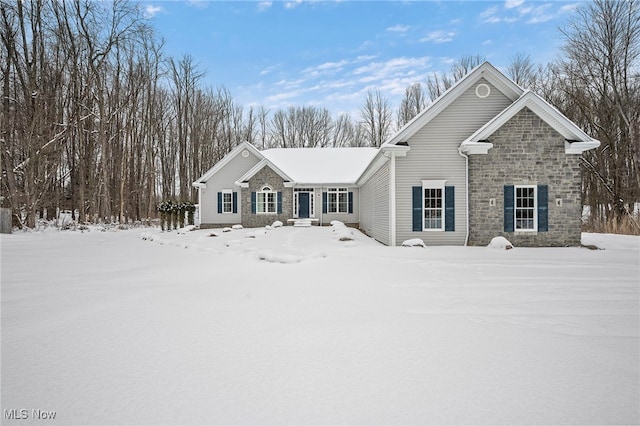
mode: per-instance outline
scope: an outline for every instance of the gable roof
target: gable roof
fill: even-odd
[[[482,78],[486,80],[499,90],[506,96],[513,101],[519,98],[522,94],[524,90],[487,61],[470,71],[470,72],[446,91],[439,97],[427,108],[407,123],[386,142],[381,146],[395,145],[405,142],[421,129],[454,101],[463,93],[475,84]]]
[[[268,166],[286,182],[292,182],[291,178],[277,166],[267,158],[263,158],[260,162],[253,167],[239,179],[235,183],[236,185],[246,187],[248,186],[248,181],[256,174],[265,167]]]
[[[258,149],[248,142],[242,142],[234,148],[226,155],[212,167],[194,182],[193,181],[193,186],[200,186],[205,183],[216,173],[220,170],[241,152],[247,150],[254,155],[259,159],[263,159],[263,157]]]
[[[483,126],[461,143],[460,148],[463,153],[470,154],[485,154],[494,146],[490,143],[484,141],[525,107],[529,109],[566,139],[565,152],[569,154],[579,154],[586,150],[598,147],[600,142],[590,137],[575,124],[542,98],[533,92],[527,90],[520,98]]]
[[[271,163],[276,165],[297,184],[355,184],[358,178],[366,168],[377,153],[378,148],[361,148],[348,147],[344,148],[278,148],[265,150],[260,153]]]

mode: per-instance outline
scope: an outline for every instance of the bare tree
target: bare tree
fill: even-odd
[[[512,57],[510,58],[510,62],[506,70],[507,75],[517,84],[524,88],[530,88],[534,83],[535,77],[534,66],[529,55],[521,53],[517,53]]]
[[[414,83],[405,89],[405,94],[402,100],[398,111],[397,126],[401,127],[408,122],[426,108],[428,102],[425,91],[420,83]]]
[[[561,86],[568,103],[574,106],[564,112],[603,144],[599,149],[587,152],[582,158],[586,173],[584,181],[586,201],[591,207],[592,213],[607,221],[619,221],[628,215],[631,206],[640,199],[640,141],[638,131],[640,119],[640,80],[637,75],[640,64],[640,8],[637,1],[620,1],[597,0],[581,4],[567,26],[561,31],[565,38],[564,57],[558,64],[559,75],[562,79]]]
[[[386,139],[390,131],[392,124],[392,115],[390,106],[388,101],[379,90],[369,90],[364,104],[360,110],[360,114],[361,122],[368,136],[370,146],[378,147],[382,145]]]
[[[469,72],[484,62],[485,58],[479,55],[465,55],[455,62],[451,67],[449,73],[437,74],[439,73],[433,73],[427,77],[427,91],[430,101],[434,101],[457,82],[465,76]]]

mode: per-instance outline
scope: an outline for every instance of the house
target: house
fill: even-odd
[[[310,148],[258,150],[249,143],[240,144],[194,183],[198,189],[201,226],[222,226],[237,223],[252,227],[298,218],[310,218],[322,225],[336,219],[357,226],[368,235],[387,245],[394,246],[407,239],[420,238],[428,245],[486,245],[495,236],[504,236],[517,246],[573,246],[581,244],[581,183],[580,154],[600,145],[537,94],[521,88],[487,61],[470,72],[394,135],[379,148]]]

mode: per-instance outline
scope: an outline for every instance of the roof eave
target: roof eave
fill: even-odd
[[[460,146],[460,152],[464,154],[469,155],[488,154],[489,149],[493,148],[493,144],[489,142],[478,142],[464,141]]]
[[[594,139],[587,141],[572,141],[574,142],[565,141],[565,154],[581,154],[589,150],[597,148],[601,145],[600,141]]]

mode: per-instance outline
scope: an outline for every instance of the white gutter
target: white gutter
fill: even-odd
[[[466,206],[466,231],[464,247],[468,245],[470,229],[469,231],[469,157],[462,152],[462,148],[458,148],[459,155],[465,158],[465,170],[466,184],[465,188]]]

